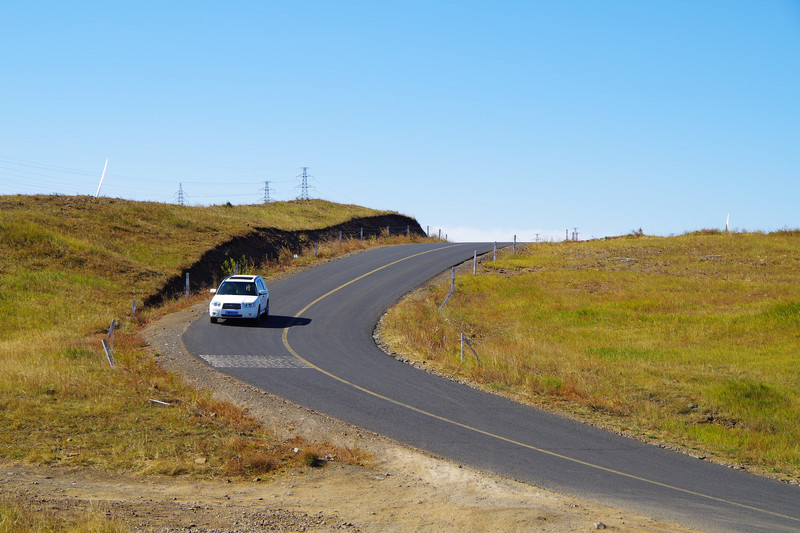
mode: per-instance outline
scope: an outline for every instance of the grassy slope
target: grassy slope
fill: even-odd
[[[271,472],[293,463],[285,443],[276,442],[241,411],[213,400],[159,369],[145,353],[135,327],[126,317],[134,298],[140,302],[158,290],[168,278],[198,259],[206,250],[254,227],[275,227],[286,230],[316,229],[379,213],[369,209],[320,201],[272,203],[267,206],[189,207],[101,198],[52,196],[0,196],[0,428],[0,458],[55,464],[83,465],[131,471],[169,473],[194,472],[203,475],[228,475]],[[123,319],[123,328],[116,336],[117,369],[109,368],[99,344],[113,318]],[[150,399],[170,402],[173,408],[157,407]],[[147,309],[134,318],[139,323],[147,319]]]
[[[508,255],[484,266],[477,276],[466,275],[458,279],[456,293],[440,315],[436,312],[449,289],[449,282],[423,289],[391,312],[383,332],[398,351],[411,351],[450,372],[543,405],[549,405],[632,434],[695,448],[700,453],[792,476],[800,475],[800,232],[785,231],[766,235],[703,233],[667,238],[633,237],[584,242],[533,245],[516,256]],[[482,364],[470,357],[462,364],[458,339],[461,331],[474,339]]]
[[[0,272],[8,282],[5,298],[18,299],[28,303],[2,315],[13,321],[0,334],[22,327],[27,328],[29,316],[35,316],[42,327],[47,328],[77,319],[75,311],[62,306],[43,313],[43,308],[30,309],[31,297],[51,287],[58,292],[71,285],[80,290],[82,306],[95,307],[78,311],[78,317],[103,315],[101,320],[110,322],[109,309],[128,305],[132,298],[153,294],[169,277],[195,261],[207,250],[235,235],[245,234],[255,226],[274,227],[285,230],[316,229],[340,223],[353,218],[378,214],[371,210],[355,206],[344,206],[321,201],[273,203],[268,206],[206,207],[185,207],[166,204],[133,202],[102,198],[56,197],[0,197],[0,222],[2,229]],[[48,306],[46,298],[32,298],[39,306]]]

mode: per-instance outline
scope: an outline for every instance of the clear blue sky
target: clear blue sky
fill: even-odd
[[[580,238],[625,234],[641,227],[646,234],[665,235],[705,228],[723,228],[729,212],[732,229],[768,231],[800,227],[800,2],[795,0],[645,1],[509,1],[103,2],[3,2],[0,11],[0,194],[24,193],[95,194],[105,160],[110,159],[101,195],[173,203],[180,184],[190,204],[260,203],[265,181],[270,181],[272,200],[297,198],[301,167],[309,166],[311,197],[400,211],[459,240],[559,238],[577,226]]]

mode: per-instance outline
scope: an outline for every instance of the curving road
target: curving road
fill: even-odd
[[[800,531],[800,488],[709,463],[612,434],[437,377],[387,357],[372,341],[373,329],[383,312],[403,295],[452,266],[491,250],[492,244],[437,244],[406,245],[374,249],[311,269],[270,285],[272,317],[260,325],[210,324],[207,317],[190,325],[182,338],[187,348],[207,363],[243,381],[313,409],[449,459],[544,488],[594,500],[710,531]]]

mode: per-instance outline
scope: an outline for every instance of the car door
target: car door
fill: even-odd
[[[262,309],[266,309],[267,296],[260,294],[267,289],[264,282],[261,278],[256,279],[257,284],[257,288],[259,295],[259,300],[258,298],[259,305]]]

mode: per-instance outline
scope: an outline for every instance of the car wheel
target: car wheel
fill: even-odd
[[[210,317],[210,322],[215,324],[216,323],[218,322],[218,319],[215,317]]]

